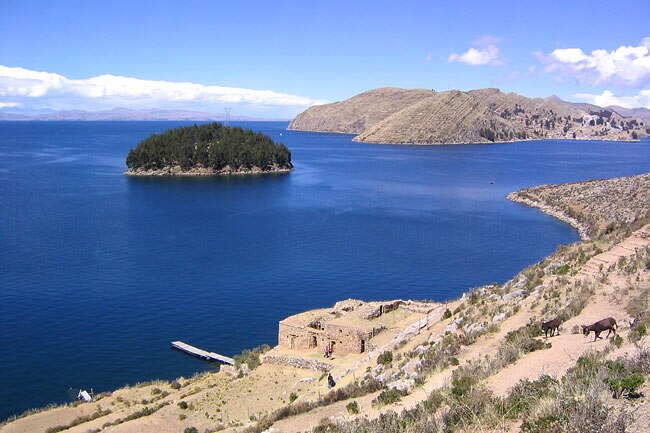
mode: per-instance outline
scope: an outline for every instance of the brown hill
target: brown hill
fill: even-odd
[[[297,116],[289,125],[289,129],[358,134],[355,141],[394,144],[481,143],[530,139],[561,138],[612,140],[631,140],[647,135],[645,121],[634,118],[624,118],[615,111],[587,104],[571,104],[556,97],[544,98],[529,98],[513,93],[504,94],[499,89],[482,89],[466,92],[458,91],[436,92],[423,89],[410,90],[391,88],[382,88],[366,92],[344,101],[310,108]]]
[[[299,114],[289,125],[289,129],[322,132],[333,132],[359,134],[387,117],[429,97],[431,92],[424,89],[415,89],[411,90],[394,88],[378,88],[360,94],[341,102],[329,104],[314,106]]]

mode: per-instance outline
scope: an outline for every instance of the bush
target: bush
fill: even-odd
[[[193,427],[188,427],[184,429],[184,433],[198,433],[198,429],[197,428],[192,426]]]
[[[269,345],[264,344],[258,347],[248,350],[249,349],[244,350],[239,354],[234,356],[235,365],[238,368],[245,363],[248,366],[249,370],[253,370],[261,364],[260,355],[271,349]]]
[[[175,380],[171,382],[170,387],[175,390],[177,390],[181,388],[181,384],[177,381]]]
[[[614,345],[615,347],[619,348],[621,347],[623,343],[623,339],[621,336],[617,335],[616,335],[610,340],[610,344]]]
[[[554,269],[553,273],[557,275],[565,275],[569,273],[571,269],[571,266],[568,264],[564,264]]]
[[[356,401],[355,401],[348,403],[346,406],[348,413],[353,414],[357,414],[359,413],[359,409],[358,405]]]
[[[445,431],[483,431],[487,430],[492,431],[494,427],[502,421],[503,417],[498,399],[488,389],[481,387],[471,388],[462,398],[457,398],[449,402],[449,408],[447,412],[443,414],[444,424],[450,427]],[[472,425],[476,425],[477,429],[463,429]]]
[[[396,389],[389,389],[381,392],[377,398],[372,401],[373,405],[386,405],[391,404],[397,402],[401,400],[401,398],[404,394]]]
[[[180,401],[177,405],[180,409],[187,410],[189,406],[188,407],[188,403],[184,401]]]
[[[540,433],[551,433],[561,431],[563,432],[562,425],[566,423],[566,416],[562,417],[555,415],[547,415],[542,417],[535,419],[531,421],[525,421],[521,427],[523,432]]]
[[[638,390],[643,385],[645,381],[644,377],[637,373],[633,373],[629,375],[621,378],[614,378],[610,377],[605,379],[605,382],[609,387],[614,398],[627,397],[639,397]]]
[[[293,392],[292,392],[289,397],[289,399],[291,403],[295,401],[298,397],[297,393]]]
[[[442,319],[444,320],[450,318],[452,316],[452,312],[447,308],[443,314]]]
[[[470,392],[473,387],[475,386],[478,381],[478,379],[464,371],[459,369],[454,371],[452,378],[452,387],[451,391],[453,396],[458,397],[462,397]]]
[[[521,414],[525,414],[530,412],[533,405],[545,398],[549,397],[557,388],[559,382],[548,375],[544,375],[532,382],[526,379],[522,380],[516,385],[512,389],[506,401],[506,403],[509,408],[509,416],[516,417]]]
[[[386,351],[384,352],[378,356],[377,360],[377,364],[386,365],[391,364],[393,360],[393,353],[390,351]]]

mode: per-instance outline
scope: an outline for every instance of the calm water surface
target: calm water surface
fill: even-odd
[[[404,147],[353,143],[350,136],[286,131],[287,122],[245,123],[291,148],[296,169],[289,175],[206,179],[133,179],[122,176],[125,155],[140,139],[183,123],[173,122],[0,122],[0,419],[47,403],[67,401],[69,387],[93,388],[97,392],[156,378],[171,379],[214,367],[169,349],[171,340],[181,340],[228,355],[264,343],[277,343],[277,321],[289,315],[351,297],[365,299],[422,298],[441,300],[455,297],[473,286],[506,281],[518,271],[579,237],[573,229],[535,210],[504,200],[508,192],[533,185],[637,174],[650,171],[650,143],[548,141],[507,144],[427,147]]]

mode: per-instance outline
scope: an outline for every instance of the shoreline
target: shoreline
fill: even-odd
[[[412,147],[425,146],[429,146],[433,147],[438,146],[465,145],[484,145],[525,142],[555,140],[582,141],[603,142],[608,141],[626,143],[638,142],[643,141],[639,138],[635,139],[615,139],[607,137],[600,138],[598,137],[578,137],[574,138],[564,137],[541,137],[521,139],[509,140],[481,141],[467,142],[456,142],[452,143],[448,142],[440,143],[416,143],[410,142],[406,143],[370,141],[356,139],[362,133],[358,133],[335,131],[316,130],[304,129],[286,128],[286,130],[291,131],[330,134],[353,135],[352,141],[357,143],[383,145],[408,146]]]
[[[588,233],[588,227],[577,220],[577,219],[570,216],[560,209],[538,201],[537,201],[521,196],[520,191],[508,193],[506,197],[509,200],[515,203],[523,204],[537,209],[548,215],[568,224],[577,230],[581,241],[588,241],[591,239]]]
[[[194,167],[184,171],[180,166],[170,166],[158,169],[129,169],[123,173],[124,176],[131,177],[146,177],[169,176],[187,177],[208,176],[235,176],[254,175],[277,174],[286,174],[292,171],[294,167],[286,168],[275,167],[269,170],[264,170],[255,166],[249,169],[243,169],[233,170],[228,167],[220,170],[216,170],[212,168],[200,167]]]
[[[604,141],[627,143],[636,142],[640,142],[640,139],[619,140],[602,138],[568,138],[564,137],[548,138],[535,138],[511,140],[479,141],[471,142],[467,142],[423,143],[393,143],[357,140],[356,137],[352,140],[357,143],[386,145],[407,146],[417,147],[418,146],[429,146],[433,147],[438,146],[475,145],[482,145],[501,144],[538,141],[558,140],[577,141],[606,142]],[[311,132],[320,132],[318,131],[308,131]]]

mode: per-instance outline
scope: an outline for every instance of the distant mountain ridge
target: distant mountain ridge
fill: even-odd
[[[604,108],[593,105],[566,102],[555,96],[547,98],[529,98],[513,93],[505,94],[498,89],[486,88],[466,92],[455,90],[443,92],[421,89],[379,88],[362,93],[344,101],[312,107],[299,114],[289,125],[289,129],[323,132],[334,132],[356,134],[355,141],[391,144],[415,144],[482,143],[531,139],[564,138],[604,140],[633,140],[650,134],[647,121],[637,117],[625,117],[612,108]]]
[[[225,115],[218,115],[210,113],[188,110],[141,109],[130,109],[121,107],[108,110],[98,111],[94,112],[81,110],[57,111],[49,113],[31,114],[25,114],[13,112],[6,112],[0,111],[0,120],[11,121],[28,120],[51,121],[223,121],[226,119]],[[244,116],[231,116],[229,120],[238,121],[269,120],[285,120],[283,119],[261,119]]]
[[[615,111],[619,114],[626,117],[634,117],[642,119],[646,124],[646,125],[650,125],[650,109],[642,107],[636,108],[626,108],[618,106],[612,106],[605,107],[611,109]]]

